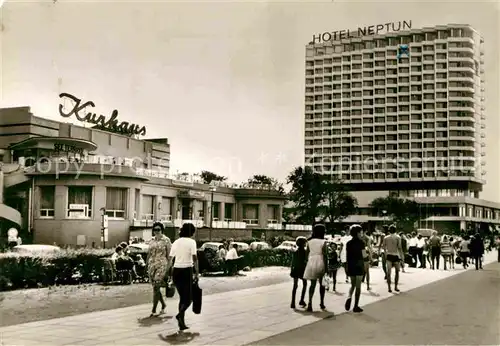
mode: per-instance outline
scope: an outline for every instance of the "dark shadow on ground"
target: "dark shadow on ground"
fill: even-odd
[[[160,334],[158,336],[161,340],[167,343],[172,345],[176,345],[185,344],[190,342],[196,338],[200,336],[200,333],[194,332],[189,332],[183,331],[185,332],[178,332],[164,336]]]
[[[171,317],[173,316],[155,316],[149,317],[150,316],[138,319],[137,318],[138,324],[142,327],[150,327],[156,325],[161,324],[173,318]]]

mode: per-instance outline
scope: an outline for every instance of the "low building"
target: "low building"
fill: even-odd
[[[2,167],[0,186],[4,198],[0,200],[0,216],[2,220],[2,238],[6,237],[6,227],[16,226],[24,236],[32,236],[35,243],[92,246],[110,246],[129,239],[131,232],[151,228],[153,221],[161,221],[168,227],[178,227],[185,222],[192,222],[201,229],[206,228],[216,237],[217,232],[228,234],[227,230],[249,231],[250,239],[252,229],[279,229],[282,222],[282,211],[285,198],[276,188],[269,186],[254,186],[220,183],[209,185],[202,183],[200,177],[182,174],[173,176],[169,173],[170,147],[167,139],[139,139],[138,135],[145,135],[146,129],[136,125],[121,126],[117,120],[117,112],[107,121],[105,117],[90,113],[83,115],[73,112],[83,123],[92,123],[92,128],[40,118],[33,115],[28,107],[0,109],[0,160]],[[104,214],[107,220],[107,232],[101,232]],[[60,114],[65,118],[71,113],[65,111],[61,104]]]

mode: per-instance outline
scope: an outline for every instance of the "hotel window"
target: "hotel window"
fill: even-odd
[[[41,186],[39,190],[40,192],[40,218],[54,218],[55,200],[55,186]]]
[[[142,219],[145,220],[154,220],[154,204],[155,196],[151,195],[143,195],[142,198]]]
[[[68,218],[92,218],[92,198],[93,186],[68,186],[68,207],[67,205],[68,212]]]
[[[128,189],[124,188],[108,187],[106,189],[106,215],[111,219],[125,219],[127,206]]]

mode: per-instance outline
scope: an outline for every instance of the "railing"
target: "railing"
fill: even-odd
[[[258,225],[258,219],[243,219],[242,221],[246,223],[248,225]]]
[[[283,225],[281,224],[273,223],[269,223],[267,226],[268,229],[281,230],[283,229]]]
[[[229,221],[217,221],[212,223],[212,228],[223,229],[223,228],[232,229],[246,229],[247,224],[245,222]]]
[[[160,222],[171,222],[172,220],[172,215],[161,215],[160,218]]]
[[[286,230],[290,230],[307,231],[312,231],[312,226],[310,225],[303,225],[289,224],[285,227]]]
[[[25,158],[19,158],[19,162],[20,166],[25,167],[25,171],[29,173],[34,170],[37,163],[43,164],[44,162],[59,163],[65,163],[63,164],[74,163],[101,164],[105,165],[124,166],[129,167],[134,170],[137,175],[148,177],[152,177],[166,179],[192,184],[205,184],[200,174],[188,174],[178,173],[172,174],[167,170],[148,169],[140,167],[136,167],[140,160],[135,159],[97,155],[89,155],[81,158],[69,157],[48,157],[38,158],[38,161],[32,165],[25,165]],[[268,191],[279,191],[281,187],[277,184],[258,184],[244,183],[240,184],[218,181],[214,181],[210,183],[216,187],[222,187],[234,189],[252,189]]]

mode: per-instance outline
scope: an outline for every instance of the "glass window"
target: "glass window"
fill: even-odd
[[[244,222],[248,224],[258,224],[258,205],[257,205],[248,204],[243,206],[243,222]]]
[[[40,218],[54,218],[55,200],[55,186],[41,186],[39,190],[40,192]]]
[[[160,207],[160,219],[162,220],[171,221],[172,219],[172,212],[171,208],[172,208],[171,198],[167,197],[162,197],[162,199]]]
[[[123,219],[126,217],[126,213],[128,192],[128,188],[106,187],[106,214],[109,218],[114,219]]]
[[[143,195],[142,198],[142,219],[145,220],[153,220],[154,218],[154,196],[150,195]]]
[[[90,218],[92,215],[92,198],[93,186],[68,186],[68,218]]]

